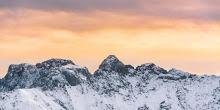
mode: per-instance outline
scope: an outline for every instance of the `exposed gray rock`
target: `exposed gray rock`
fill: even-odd
[[[37,68],[44,69],[50,69],[53,68],[51,69],[58,67],[59,67],[70,64],[75,65],[71,60],[59,59],[54,59],[56,58],[45,61],[41,63],[37,63],[36,66]]]
[[[52,59],[35,65],[25,64],[14,65],[10,65],[7,75],[1,80],[1,87],[2,89],[0,91],[10,91],[15,89],[26,88],[34,88],[39,87],[45,89],[52,89],[55,87],[62,87],[66,85],[69,85],[74,86],[79,84],[89,79],[90,75],[91,75],[86,67],[79,67],[69,60],[57,59]]]
[[[94,76],[98,76],[102,74],[102,73],[104,73],[99,71],[112,72],[116,72],[121,75],[125,75],[129,73],[129,69],[134,69],[134,67],[130,65],[124,65],[117,57],[113,55],[109,55],[101,64],[99,67],[99,68],[94,74]]]

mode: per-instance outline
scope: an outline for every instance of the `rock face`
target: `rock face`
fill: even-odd
[[[99,68],[94,74],[94,76],[103,75],[103,70],[105,72],[116,72],[121,75],[125,75],[129,73],[129,69],[133,69],[135,68],[130,65],[125,65],[116,57],[117,56],[111,55],[109,56],[103,61],[99,67]],[[102,72],[100,72],[101,70]]]
[[[47,109],[56,110],[97,110],[220,110],[220,99],[219,95],[220,89],[220,77],[214,76],[199,76],[178,70],[172,69],[168,71],[152,63],[143,64],[135,68],[133,66],[124,64],[114,55],[110,55],[102,62],[97,71],[93,74],[90,73],[86,67],[81,67],[69,60],[59,59],[51,59],[44,62],[33,65],[28,64],[10,65],[8,73],[4,78],[0,80],[0,110],[12,110],[16,109],[21,110],[28,110],[31,108],[34,110],[49,110]]]
[[[79,84],[85,81],[91,75],[88,70],[88,69],[84,67],[80,67],[76,65],[71,61],[70,60],[56,59],[51,59],[44,62],[36,64],[37,65],[24,64],[14,65],[10,65],[8,72],[8,73],[1,81],[1,89],[0,91],[10,91],[15,89],[30,88],[35,88],[40,87],[46,90],[47,89],[52,89],[56,87],[62,87],[66,85],[69,85],[74,86]]]

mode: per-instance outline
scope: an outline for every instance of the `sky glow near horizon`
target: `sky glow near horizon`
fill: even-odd
[[[26,63],[30,63],[34,64],[52,58],[59,58],[70,59],[74,62],[79,65],[87,66],[92,72],[97,69],[102,60],[109,55],[113,54],[117,56],[126,64],[132,64],[135,66],[145,63],[152,62],[166,69],[175,68],[198,74],[211,74],[220,75],[220,7],[219,9],[220,1],[216,0],[192,0],[188,1],[176,0],[113,0],[85,0],[81,1],[75,0],[28,0],[12,1],[0,0],[0,48],[1,52],[0,57],[0,70],[1,76],[4,76],[10,64]]]

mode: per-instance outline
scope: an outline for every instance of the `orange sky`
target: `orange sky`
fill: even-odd
[[[215,74],[220,75],[220,23],[218,17],[220,17],[213,12],[220,9],[214,7],[210,7],[202,4],[191,3],[181,8],[182,16],[177,15],[170,8],[170,15],[164,15],[162,9],[167,7],[157,6],[153,6],[161,13],[148,12],[152,14],[145,14],[146,12],[137,11],[141,9],[130,10],[125,8],[131,5],[128,5],[116,10],[102,9],[93,9],[93,11],[83,10],[78,11],[61,9],[55,10],[44,9],[44,7],[33,6],[30,4],[22,6],[12,5],[10,3],[5,6],[17,7],[14,9],[0,8],[0,48],[1,52],[0,57],[0,67],[1,77],[5,74],[9,64],[20,63],[25,62],[33,64],[53,57],[60,58],[65,58],[73,60],[77,64],[86,66],[92,71],[98,68],[98,66],[103,59],[110,54],[114,54],[120,58],[123,62],[135,65],[136,66],[144,63],[153,62],[167,69],[176,68],[195,73],[202,74]],[[203,9],[208,9],[215,14],[208,16],[207,14]],[[193,13],[194,9],[196,11],[200,10],[200,14],[193,16],[188,13]],[[194,8],[190,7],[185,7],[188,6],[194,6]],[[142,9],[143,10],[150,10],[148,9]]]

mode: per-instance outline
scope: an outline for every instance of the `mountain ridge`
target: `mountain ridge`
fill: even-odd
[[[48,69],[51,67],[46,67],[46,65],[49,66],[54,67],[52,66],[56,67],[56,66],[58,67],[63,65],[61,64],[63,60],[63,64],[64,66],[66,62],[66,64],[71,64],[76,65],[72,60],[68,60],[60,58],[51,58],[51,59],[40,62],[42,63],[31,64],[27,63],[13,64],[9,65],[8,71],[10,71],[11,66],[20,65],[34,65],[38,68],[42,68],[44,65],[44,68],[48,68]],[[122,62],[114,55],[110,55],[104,59],[99,66],[98,69],[96,69],[95,72],[91,73],[93,72],[89,72],[90,74],[94,74],[96,71],[101,68],[103,68],[105,61],[106,60],[108,60],[112,58],[118,59],[116,60],[128,68],[132,68],[137,70],[140,67],[144,65],[146,66],[146,65],[158,67],[158,68],[162,69],[163,73],[166,73],[167,71],[174,70],[178,70],[184,72],[184,71],[174,68],[172,68],[169,70],[167,70],[158,66],[153,63],[145,63],[135,67],[130,64],[126,64],[126,65]],[[5,77],[6,77],[7,73],[4,77],[0,78],[3,79]],[[202,75],[200,76],[205,76],[206,74]],[[47,63],[52,63],[48,65]],[[190,74],[192,74],[191,72]],[[193,75],[195,75],[194,73]],[[55,64],[52,64],[53,63]]]
[[[36,65],[26,64],[10,65],[8,73],[4,78],[0,80],[0,110],[10,110],[14,109],[23,110],[29,110],[30,106],[34,110],[45,110],[49,109],[54,110],[60,109],[61,110],[124,110],[124,109],[129,110],[216,110],[220,109],[220,88],[220,77],[216,76],[207,76],[205,75],[201,76],[192,74],[175,69],[166,70],[152,63],[145,63],[135,68],[131,65],[127,65],[122,62],[114,55],[111,55],[104,59],[97,70],[92,75],[87,68],[76,65],[72,60],[58,59],[50,59],[41,63],[37,63]]]
[[[72,62],[74,61],[57,58],[52,58],[41,63],[37,63],[34,65],[25,63],[19,64],[13,64],[9,66],[8,72],[5,77],[1,79],[1,85],[7,84],[13,82],[18,83],[16,82],[21,82],[21,79],[24,80],[29,83],[29,84],[29,85],[20,84],[16,84],[16,86],[8,90],[10,90],[22,88],[31,88],[31,86],[36,87],[35,81],[42,80],[40,77],[43,76],[48,78],[56,76],[56,74],[60,74],[64,75],[67,79],[72,76],[70,75],[72,74],[65,73],[69,69],[65,70],[62,68],[68,65],[71,67],[70,70],[73,68],[76,69],[75,67],[83,68]],[[159,79],[160,78],[169,78],[174,80],[178,78],[172,78],[172,74],[168,74],[173,71],[177,71],[179,72],[179,79],[184,78],[186,78],[190,76],[197,76],[192,74],[188,73],[185,76],[186,72],[180,71],[181,70],[172,69],[168,71],[152,63],[146,63],[139,66],[138,65],[135,69],[132,65],[126,65],[122,62],[114,55],[110,55],[105,59],[103,60],[99,67],[93,74],[89,72],[89,71],[86,67],[80,71],[84,71],[82,75],[86,77],[88,80],[92,76],[97,77],[95,76],[103,75],[103,71],[110,73],[112,72],[116,72],[123,76],[127,75],[131,71],[136,72],[143,73],[147,71],[151,74],[160,75]],[[64,84],[65,85],[76,85],[72,82],[70,81],[66,81],[69,82]],[[29,77],[36,78],[34,79],[29,79]],[[133,74],[129,74],[131,75],[135,75],[135,73]],[[75,77],[74,80],[78,80]],[[15,86],[15,83],[11,85]],[[20,79],[15,79],[16,78],[22,78]],[[44,85],[40,84],[38,84],[42,86]],[[14,78],[16,81],[13,81]],[[55,85],[58,86],[62,86],[60,85]],[[30,84],[31,83],[33,83],[33,85]],[[61,68],[62,70],[58,69]],[[56,82],[51,82],[54,83]]]

